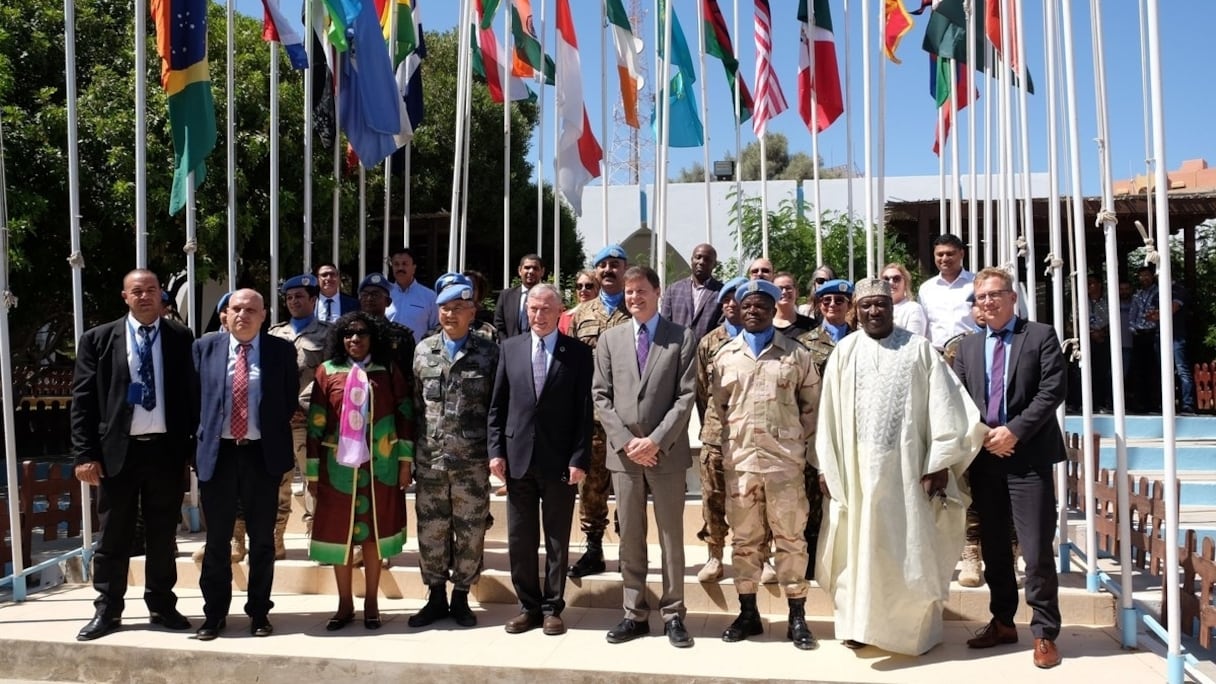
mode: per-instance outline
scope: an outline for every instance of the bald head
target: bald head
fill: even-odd
[[[693,278],[699,283],[704,283],[710,279],[717,264],[717,255],[716,250],[711,244],[703,243],[698,245],[693,249],[690,262]]]
[[[229,299],[227,309],[227,325],[231,334],[240,342],[248,342],[258,335],[266,316],[265,304],[262,295],[253,289],[241,289],[234,292]]]

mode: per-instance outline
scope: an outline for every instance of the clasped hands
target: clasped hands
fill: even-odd
[[[634,437],[625,444],[623,450],[626,457],[630,460],[639,465],[646,467],[654,467],[658,462],[659,446],[648,437]]]
[[[1002,425],[993,428],[985,435],[982,447],[997,457],[1006,458],[1012,455],[1018,440],[1017,436],[1006,426]]]

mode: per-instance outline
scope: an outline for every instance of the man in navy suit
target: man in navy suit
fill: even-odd
[[[687,278],[671,284],[663,293],[660,310],[660,314],[667,320],[690,329],[696,343],[720,323],[722,313],[717,294],[724,287],[722,282],[712,276],[717,263],[716,249],[710,244],[700,244],[693,248],[691,259],[692,274]],[[699,405],[699,412],[704,413],[704,407]]]
[[[1016,317],[1017,294],[1010,275],[1002,269],[988,268],[974,276],[974,300],[985,315],[985,333],[963,337],[953,367],[990,428],[980,452],[968,470],[975,504],[981,523],[981,547],[993,618],[981,633],[967,642],[970,648],[987,648],[1019,641],[1014,619],[1019,599],[1008,532],[1011,519],[1026,564],[1025,595],[1032,612],[1031,628],[1034,638],[1034,665],[1051,669],[1062,660],[1055,643],[1061,628],[1057,572],[1054,564],[1053,541],[1057,521],[1052,467],[1066,458],[1064,441],[1055,412],[1066,396],[1065,360],[1058,337],[1051,327]]]
[[[507,483],[509,552],[513,585],[521,605],[521,613],[507,622],[505,628],[508,633],[522,633],[541,625],[546,635],[559,635],[566,631],[561,615],[576,488],[587,472],[593,415],[591,386],[594,369],[591,348],[556,330],[562,310],[561,296],[554,285],[542,282],[531,286],[526,299],[530,333],[504,340],[488,417],[488,448],[491,472]],[[546,559],[543,587],[539,580],[538,551],[541,524],[545,535]]]
[[[327,261],[319,265],[314,272],[317,278],[319,289],[315,310],[317,319],[325,323],[331,323],[337,320],[340,316],[361,309],[357,298],[340,291],[341,285],[341,275],[336,265]]]
[[[239,501],[249,537],[249,577],[245,611],[251,618],[250,632],[255,636],[268,636],[274,631],[268,619],[274,570],[274,532],[279,486],[282,476],[294,466],[291,418],[297,406],[299,389],[295,347],[290,342],[260,331],[267,314],[261,294],[244,288],[231,294],[227,310],[227,332],[207,336],[193,343],[194,366],[199,387],[202,418],[197,437],[196,467],[200,484],[202,507],[208,524],[206,546],[199,583],[204,599],[205,621],[196,634],[199,640],[214,640],[225,628],[232,592],[232,574],[227,541],[233,527]]]
[[[96,615],[77,635],[79,641],[96,639],[120,627],[127,584],[130,549],[141,504],[145,522],[146,576],[144,596],[152,623],[179,630],[189,629],[191,623],[177,611],[174,587],[177,577],[174,556],[175,532],[183,496],[183,475],[198,416],[192,393],[179,389],[189,384],[191,333],[181,325],[161,317],[161,288],[154,272],[138,268],[124,276],[122,296],[130,311],[120,319],[89,329],[79,340],[72,388],[71,425],[76,478],[100,489],[98,504],[104,530],[93,563]]]
[[[494,313],[494,326],[498,331],[500,339],[506,339],[515,335],[528,332],[528,315],[525,309],[528,291],[544,278],[546,271],[544,263],[540,256],[535,254],[527,254],[520,259],[517,272],[521,279],[521,285],[502,290],[498,299]]]

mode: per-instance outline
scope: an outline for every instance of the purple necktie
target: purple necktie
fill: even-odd
[[[546,375],[546,356],[544,342],[538,339],[535,349],[533,359],[533,378],[535,395],[538,399],[541,394],[545,383]]]
[[[1003,424],[1000,417],[1004,396],[1005,354],[1005,345],[1002,334],[994,335],[995,340],[991,370],[989,376],[989,388],[987,404],[986,423],[992,428]]]
[[[648,329],[645,324],[639,326],[637,337],[637,355],[639,374],[640,375],[644,372],[648,356],[650,343]]]

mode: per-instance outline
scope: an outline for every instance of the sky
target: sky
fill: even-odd
[[[928,56],[921,48],[927,16],[913,17],[915,24],[896,51],[903,64],[886,63],[886,112],[877,112],[878,65],[881,57],[877,15],[881,0],[830,0],[839,62],[844,71],[847,36],[853,97],[846,104],[846,116],[852,111],[854,165],[864,170],[863,123],[862,6],[872,9],[872,85],[874,144],[880,127],[886,132],[886,175],[936,175],[940,164],[932,151],[937,111],[928,89]],[[1203,158],[1216,165],[1216,134],[1210,118],[1216,113],[1216,86],[1206,59],[1210,50],[1203,47],[1216,23],[1216,3],[1209,0],[1160,0],[1166,169],[1175,169],[1186,159]],[[1082,187],[1088,194],[1100,191],[1090,2],[1086,0],[1047,0],[1024,4],[1027,63],[1037,90],[1028,100],[1032,171],[1047,171],[1048,150],[1044,28],[1044,5],[1072,5],[1071,20],[1063,23],[1072,31],[1076,62],[1078,138],[1080,145]],[[1102,2],[1112,177],[1122,180],[1146,171],[1147,92],[1142,77],[1140,16],[1134,0],[1108,0]],[[586,104],[595,134],[607,154],[627,128],[610,120],[607,133],[601,123],[601,73],[607,73],[609,106],[619,102],[614,53],[609,42],[607,70],[601,68],[601,39],[612,40],[602,29],[598,0],[570,0],[581,52]],[[786,134],[792,152],[811,152],[812,139],[796,110],[799,27],[796,20],[797,0],[772,0],[774,67],[790,108],[769,122],[768,131]],[[707,56],[709,122],[707,127],[711,162],[736,151],[731,98],[721,64]],[[719,0],[745,80],[754,89],[753,1],[739,0],[740,31],[733,29],[734,0]],[[425,32],[454,29],[460,0],[416,0]],[[847,157],[845,116],[819,136],[819,150],[825,166],[845,165]],[[627,10],[632,2],[643,7],[643,25],[633,29],[646,45],[643,55],[651,84],[655,84],[653,46],[655,0],[624,0]],[[672,0],[696,57],[697,0]],[[544,23],[546,51],[553,54],[555,0],[531,0],[539,23],[542,5],[549,20]],[[672,149],[669,175],[703,160],[703,150]],[[551,175],[553,145],[552,116],[545,117],[546,178]],[[236,0],[239,12],[261,17],[259,0]],[[976,115],[981,120],[988,89],[982,81]],[[742,145],[756,140],[749,121],[744,124]],[[955,132],[967,139],[965,111]],[[1064,122],[1064,92],[1061,84],[1058,121]],[[983,158],[981,123],[977,137],[981,165]],[[283,4],[293,16],[296,0],[283,0]],[[1067,147],[1060,145],[1061,163],[1068,164]],[[642,119],[649,119],[649,104],[640,104]],[[502,14],[495,20],[495,30],[501,39]],[[966,144],[962,144],[962,165],[966,171]],[[552,87],[545,90],[552,104]]]

